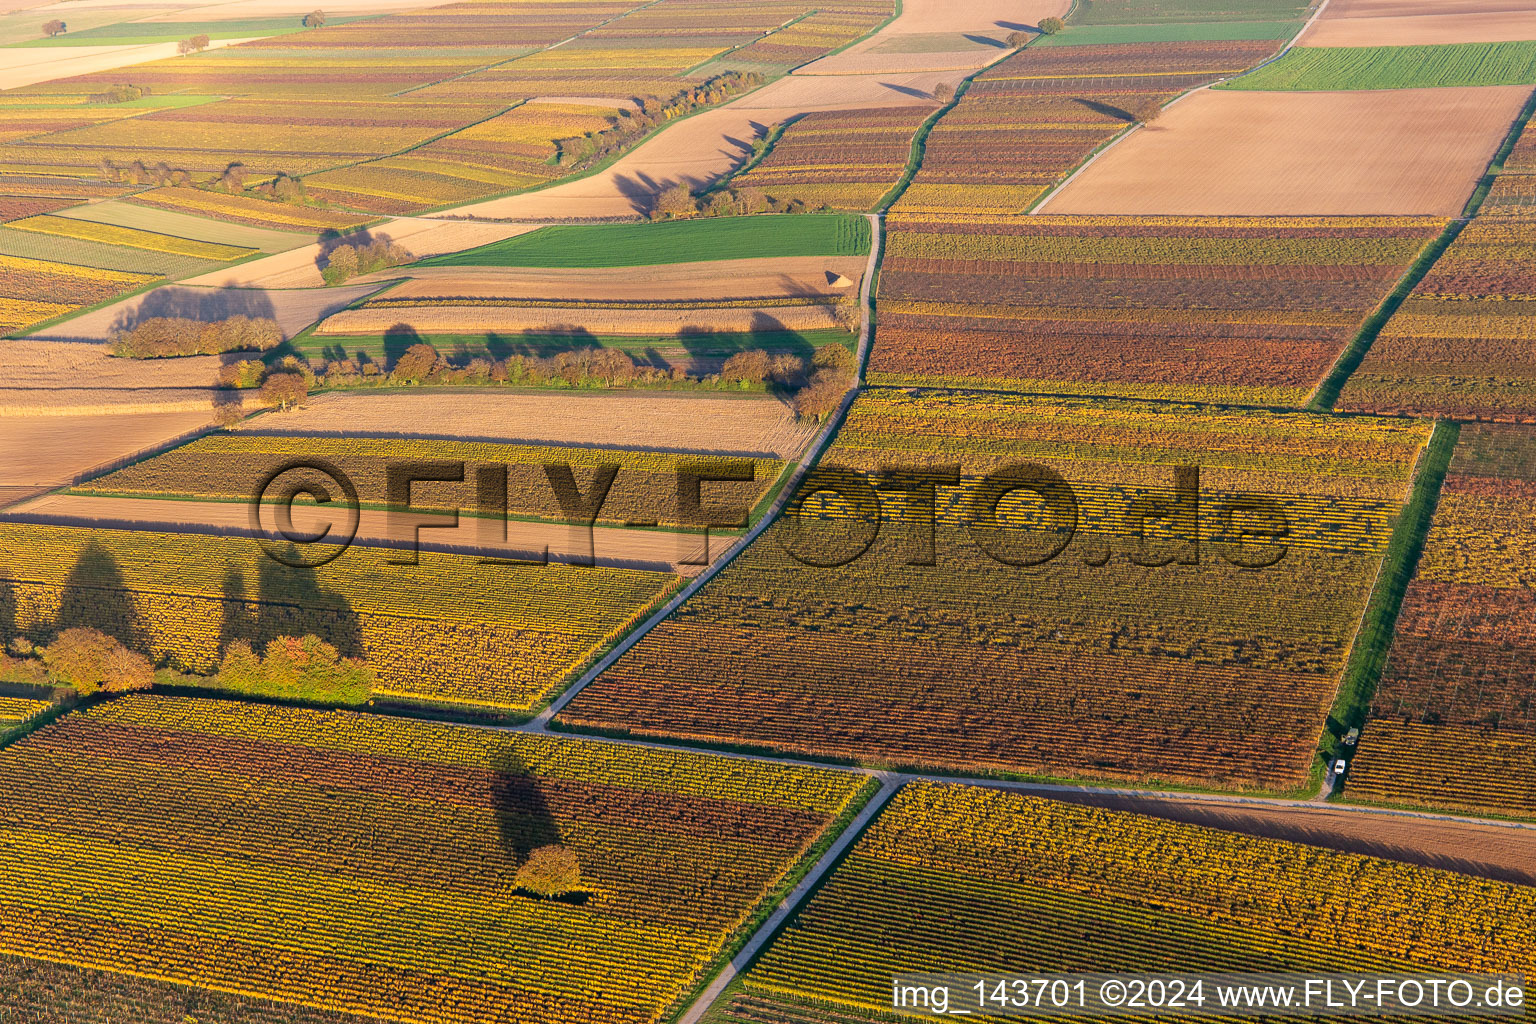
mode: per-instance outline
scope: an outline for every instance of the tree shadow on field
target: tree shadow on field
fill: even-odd
[[[147,320],[155,318],[174,318],[205,322],[224,320],[239,315],[257,319],[277,319],[277,313],[269,295],[263,290],[251,288],[230,288],[208,289],[172,286],[153,290],[137,303],[119,312],[112,322],[112,330],[132,330]]]
[[[1001,49],[1007,48],[1007,44],[1002,40],[992,37],[969,33],[965,33],[964,38],[974,44]]]
[[[73,628],[90,628],[115,638],[129,648],[143,652],[147,647],[147,633],[115,558],[100,542],[92,540],[84,546],[64,583],[54,627],[56,633]]]
[[[385,369],[392,368],[402,355],[413,345],[424,343],[425,339],[412,325],[402,322],[393,325],[384,332],[382,343]]]
[[[221,655],[234,641],[244,641],[254,647],[259,643],[259,632],[256,614],[251,610],[244,574],[232,564],[226,566],[221,588],[222,595],[219,649]]]
[[[643,215],[648,215],[654,210],[657,197],[664,189],[664,184],[642,171],[632,176],[620,174],[614,177],[615,186],[624,198],[628,200],[634,212]]]
[[[1082,97],[1073,97],[1072,101],[1098,113],[1129,123],[1134,123],[1138,120],[1135,115],[1124,109],[1113,105]]]
[[[340,594],[322,588],[316,568],[284,564],[264,555],[258,562],[258,602],[251,631],[253,644],[265,645],[280,635],[299,637],[312,633],[331,645],[344,657],[364,657],[360,624],[350,602]],[[301,553],[290,544],[287,551],[281,553],[287,561],[298,561]]]
[[[515,748],[515,741],[510,741],[492,755],[491,801],[503,853],[507,862],[508,888],[512,887],[517,871],[536,849],[561,843],[560,830],[545,795],[543,781],[533,773]],[[555,901],[579,905],[588,899],[588,893],[578,893],[559,898]]]

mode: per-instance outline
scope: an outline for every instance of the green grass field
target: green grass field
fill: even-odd
[[[1234,21],[1191,24],[1173,23],[1150,25],[1074,25],[1058,35],[1041,37],[1035,45],[1054,46],[1106,45],[1145,42],[1180,42],[1258,40],[1286,40],[1298,33],[1305,23],[1297,21],[1255,22]]]
[[[1305,0],[1082,0],[1072,19],[1075,26],[1147,25],[1164,24],[1194,24],[1216,22],[1302,22],[1309,17],[1314,4]]]
[[[1332,91],[1504,85],[1536,85],[1536,42],[1509,42],[1503,43],[1389,47],[1296,48],[1275,62],[1216,88],[1264,91]]]
[[[864,255],[873,243],[869,222],[861,216],[815,214],[720,218],[662,222],[546,227],[533,232],[474,249],[421,261],[422,266],[496,266],[542,268],[605,268],[754,258]]]
[[[593,347],[616,348],[648,362],[670,362],[666,356],[683,352],[692,358],[720,358],[753,348],[810,356],[818,346],[836,343],[851,348],[856,345],[857,335],[837,330],[797,332],[717,332],[690,336],[564,335],[540,334],[439,334],[403,337],[386,335],[322,335],[302,334],[272,352],[274,360],[291,353],[310,359],[331,360],[365,355],[372,361],[388,365],[409,345],[424,341],[455,360],[482,358],[502,359],[512,354],[545,357],[564,351]]]
[[[26,40],[11,45],[30,47],[57,46],[139,45],[177,41],[201,34],[216,39],[277,36],[304,31],[301,15],[288,17],[188,22],[121,22],[67,32],[57,37]],[[330,19],[327,23],[333,25],[359,20],[355,17]]]

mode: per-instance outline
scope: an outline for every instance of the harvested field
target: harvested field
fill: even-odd
[[[1331,93],[1259,93],[1204,90],[1176,104],[1151,127],[1136,132],[1102,156],[1042,208],[1053,214],[1199,215],[1458,215],[1530,93],[1525,86],[1506,87]]]
[[[427,513],[403,514],[364,509],[359,514],[357,542],[409,544],[419,535],[422,545],[484,552],[490,557],[534,559],[547,549],[551,562],[585,562],[690,575],[702,570],[705,554],[702,535],[607,526],[580,527],[548,522],[507,521],[504,534],[498,521],[465,514],[457,518]],[[186,527],[241,531],[251,528],[249,501],[200,501],[102,497],[76,494],[52,494],[15,504],[5,510],[9,514],[98,521],[119,528],[172,531]],[[335,513],[301,501],[295,503],[292,516],[295,531],[315,534],[336,522]],[[708,547],[711,559],[725,554],[733,539],[715,536]],[[270,510],[262,517],[262,525],[278,537]]]
[[[61,486],[94,469],[168,441],[211,422],[211,409],[206,400],[200,410],[162,413],[21,417],[0,415],[0,449],[6,456],[0,463],[0,486]]]
[[[862,258],[791,257],[754,260],[731,260],[627,268],[553,269],[484,267],[411,267],[411,279],[380,296],[391,301],[463,298],[486,298],[600,301],[678,301],[805,296],[837,296],[855,294],[867,262]],[[829,279],[844,277],[848,283],[839,286]]]
[[[1064,802],[1143,815],[1230,832],[1360,854],[1527,886],[1536,885],[1536,830],[1393,815],[1370,815],[1326,806],[1271,806],[1101,794],[1085,792],[1052,796]]]
[[[282,289],[189,287],[184,285],[164,286],[68,320],[34,335],[38,340],[109,341],[116,330],[127,329],[153,317],[177,317],[202,321],[221,320],[234,315],[275,319],[287,337],[293,337],[305,328],[377,289],[379,284],[364,284],[325,289]]]
[[[166,42],[143,45],[0,48],[0,91],[65,78],[117,69],[152,61],[166,60],[177,56],[177,42]],[[251,38],[235,38],[210,41],[210,50],[248,42]]]
[[[597,305],[559,306],[475,305],[368,306],[339,312],[319,324],[316,335],[355,335],[378,334],[404,326],[422,335],[449,333],[611,334],[644,336],[725,332],[799,332],[856,328],[858,313],[851,305],[840,300],[831,303],[679,309],[606,307]]]
[[[1300,40],[1302,45],[1319,47],[1394,46],[1523,41],[1536,39],[1536,9],[1507,0],[1478,0],[1471,4],[1456,4],[1435,0],[1421,0],[1409,6],[1396,0],[1333,5]],[[1408,13],[1384,15],[1372,8],[1389,9]]]
[[[318,396],[297,411],[262,416],[250,422],[251,429],[263,433],[339,435],[359,437],[434,437],[618,446],[722,454],[771,454],[786,459],[798,456],[815,436],[817,424],[799,420],[777,399],[755,395],[726,397],[676,394],[499,392],[482,390],[474,393],[444,392],[331,393]]]
[[[78,415],[99,412],[184,412],[210,408],[212,383],[222,360],[218,357],[192,357],[173,359],[139,360],[112,358],[104,345],[19,339],[0,344],[0,373],[6,382],[0,389],[0,418],[15,416]]]
[[[1017,28],[1033,29],[1043,18],[1064,16],[1071,5],[1068,0],[972,0],[960,7],[947,0],[905,0],[900,17],[876,35],[840,52],[795,70],[797,75],[848,75],[939,70],[973,70],[995,60],[1004,50],[1006,37]]]
[[[417,258],[455,252],[511,237],[533,230],[537,225],[494,224],[478,222],[401,218],[384,222],[356,234],[356,240],[387,239],[401,244]],[[316,243],[229,268],[215,271],[185,280],[185,284],[220,287],[255,287],[291,289],[324,287],[318,263],[323,259],[322,245]],[[389,277],[387,273],[375,276]]]

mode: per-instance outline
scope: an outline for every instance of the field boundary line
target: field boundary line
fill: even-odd
[[[685,1012],[675,1019],[675,1024],[699,1024],[715,1002],[764,948],[773,940],[784,925],[813,893],[905,783],[900,776],[883,776],[880,788],[793,890],[778,906]]]
[[[585,688],[694,595],[761,536],[775,521],[794,496],[799,486],[831,442],[853,402],[863,388],[860,375],[797,464],[778,496],[759,521],[661,608],[637,626],[536,716],[531,723],[533,731],[547,731],[549,722]],[[871,247],[860,295],[862,310],[860,339],[856,357],[861,370],[868,358],[873,334],[873,317],[870,304],[873,293],[873,280],[878,270],[882,253],[883,232],[879,217],[874,214],[865,214],[872,227]]]

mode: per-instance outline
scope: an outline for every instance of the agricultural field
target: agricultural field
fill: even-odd
[[[500,566],[491,574],[474,556],[423,553],[417,565],[396,564],[410,553],[356,545],[320,568],[294,568],[269,557],[249,538],[0,523],[0,589],[7,593],[5,632],[43,638],[62,627],[87,626],[114,635],[178,671],[206,674],[216,669],[224,645],[237,637],[262,645],[279,635],[316,634],[346,655],[366,658],[377,673],[376,697],[396,702],[505,713],[528,712],[558,689],[572,672],[668,593],[678,578],[671,573],[565,564]]]
[[[1452,419],[1536,421],[1536,276],[1531,269],[1536,247],[1536,220],[1508,220],[1486,213],[1467,224],[1381,331],[1339,398],[1340,410],[1435,416]]]
[[[762,161],[748,171],[730,179],[732,189],[756,188],[781,201],[799,199],[812,209],[870,210],[895,187],[907,166],[915,136],[921,124],[935,112],[931,105],[864,110],[809,113],[788,125]]]
[[[1025,212],[1049,189],[1097,149],[1136,122],[1145,107],[1159,107],[1188,90],[1243,71],[1273,54],[1280,46],[1275,39],[1142,43],[1061,47],[1030,46],[975,78],[957,106],[940,120],[927,137],[920,170],[894,207],[896,213],[1017,214]]]
[[[768,218],[716,218],[647,224],[584,225],[553,226],[474,249],[421,261],[427,267],[494,266],[544,268],[598,268],[745,259],[858,256],[867,253],[871,244],[871,228],[866,218],[849,215],[785,215]]]
[[[880,287],[880,328],[869,366],[870,383],[987,386],[1042,393],[1090,394],[1294,407],[1303,406],[1371,312],[1445,223],[1429,218],[1128,218],[1042,216],[1027,219],[923,216],[891,217]]]
[[[342,231],[358,227],[372,219],[366,215],[291,205],[261,199],[253,196],[228,194],[189,188],[157,188],[133,194],[127,201],[153,210],[187,214],[275,230],[299,232]]]
[[[1152,128],[1135,132],[1104,154],[1039,209],[1054,214],[1121,215],[1386,215],[1458,216],[1532,91],[1526,86],[1334,92],[1197,92],[1168,109]]]
[[[927,500],[897,495],[818,499],[814,476],[767,532],[559,711],[562,724],[684,741],[741,744],[777,752],[964,771],[1276,790],[1302,788],[1362,612],[1430,427],[1416,422],[1165,404],[875,388],[862,393],[820,465],[873,475],[894,466],[937,481],[932,535],[915,514]],[[1070,501],[1048,487],[1045,501],[997,496],[1000,520],[1024,535],[1009,541],[976,504],[984,476],[1016,462],[1058,472],[1077,497]],[[1195,526],[1190,498],[1174,500],[1178,466],[1199,467],[1202,509]],[[1287,530],[1278,562],[1273,531]]]
[[[1327,47],[1386,45],[1396,46],[1536,40],[1536,11],[1515,0],[1333,0],[1301,41],[1306,46]]]
[[[495,442],[545,443],[566,446],[648,448],[710,455],[747,454],[790,461],[802,453],[816,431],[814,422],[797,419],[780,401],[760,395],[670,394],[638,394],[627,392],[428,393],[397,389],[389,392],[334,392],[318,396],[303,407],[280,416],[268,416],[251,424],[250,430],[284,435],[460,437]]]
[[[46,321],[140,288],[157,280],[160,275],[97,269],[49,260],[6,255],[0,248],[0,335],[20,333]]]
[[[781,461],[738,456],[713,458],[590,446],[578,447],[499,444],[488,442],[352,438],[337,439],[289,434],[279,436],[218,433],[195,440],[171,451],[72,487],[73,494],[248,502],[268,476],[300,458],[324,459],[352,479],[365,506],[386,507],[403,503],[387,489],[387,468],[401,465],[464,464],[464,481],[472,484],[483,467],[506,467],[506,513],[513,517],[578,522],[587,520],[559,502],[545,467],[566,466],[581,495],[591,494],[595,480],[612,473],[605,500],[592,519],[617,525],[645,519],[667,525],[698,525],[679,507],[678,475],[689,471],[705,476],[746,471],[751,479],[710,483],[709,504],[748,511],[786,469]],[[423,485],[409,495],[413,507],[450,511],[465,506],[471,487]]]
[[[1253,973],[1266,972],[1528,972],[1536,962],[1528,913],[1536,911],[1536,890],[1376,859],[964,786],[912,783],[897,795],[834,873],[706,1019],[712,1024],[743,1024],[760,1021],[851,1022],[890,1019],[891,977],[931,970],[936,961],[956,973],[1049,975],[1079,972]]]
[[[892,13],[889,0],[847,0],[813,11],[801,0],[762,3],[671,0],[637,6],[596,0],[567,4],[471,0],[263,38],[218,50],[30,85],[7,95],[37,105],[30,129],[8,137],[0,127],[0,172],[99,179],[103,173],[148,185],[176,175],[199,187],[219,182],[237,199],[250,198],[249,188],[281,176],[304,177],[309,205],[290,204],[296,218],[320,204],[370,215],[401,215],[538,186],[587,168],[668,121],[753,88],[778,57],[748,54],[746,62],[764,65],[752,78],[726,70],[700,81],[692,71],[728,53],[745,52],[781,33],[780,51],[811,59],[864,35]],[[101,122],[80,124],[76,107],[120,83],[151,91],[152,108],[86,112]],[[228,212],[281,225],[286,209],[239,209]],[[163,98],[207,96],[216,101],[160,106]],[[168,201],[218,203],[171,196]],[[45,113],[69,122],[49,125]],[[227,169],[240,168],[232,186]]]
[[[80,1004],[121,1005],[135,993],[157,993],[113,1019],[147,1023],[156,1002],[182,1003],[139,975],[212,992],[195,1001],[222,1021],[342,1024],[382,1018],[414,1024],[470,1024],[484,1020],[652,1022],[671,1011],[828,829],[860,800],[867,780],[857,775],[361,715],[181,698],[133,696],[64,717],[0,754],[0,784],[9,816],[0,838],[8,868],[0,885],[5,953],[75,969],[32,966],[30,979],[92,971]],[[519,888],[518,871],[536,851],[554,843],[575,854],[584,886],[578,898],[541,900]],[[0,1007],[18,997],[8,985]]]
[[[1517,85],[1536,85],[1536,41],[1491,43],[1468,43],[1412,46],[1342,47],[1303,46],[1294,48],[1281,59],[1217,88],[1264,91],[1287,90],[1319,91]]]
[[[1160,0],[1150,3],[1145,0],[1086,0],[1072,18],[1073,25],[1102,26],[1156,26],[1168,24],[1294,21],[1305,21],[1316,5],[1308,0]]]
[[[1536,818],[1536,512],[1536,428],[1501,425],[1470,425],[1462,427],[1417,574],[1408,587],[1388,663],[1363,734],[1346,794],[1355,800],[1447,808],[1462,812]]]

